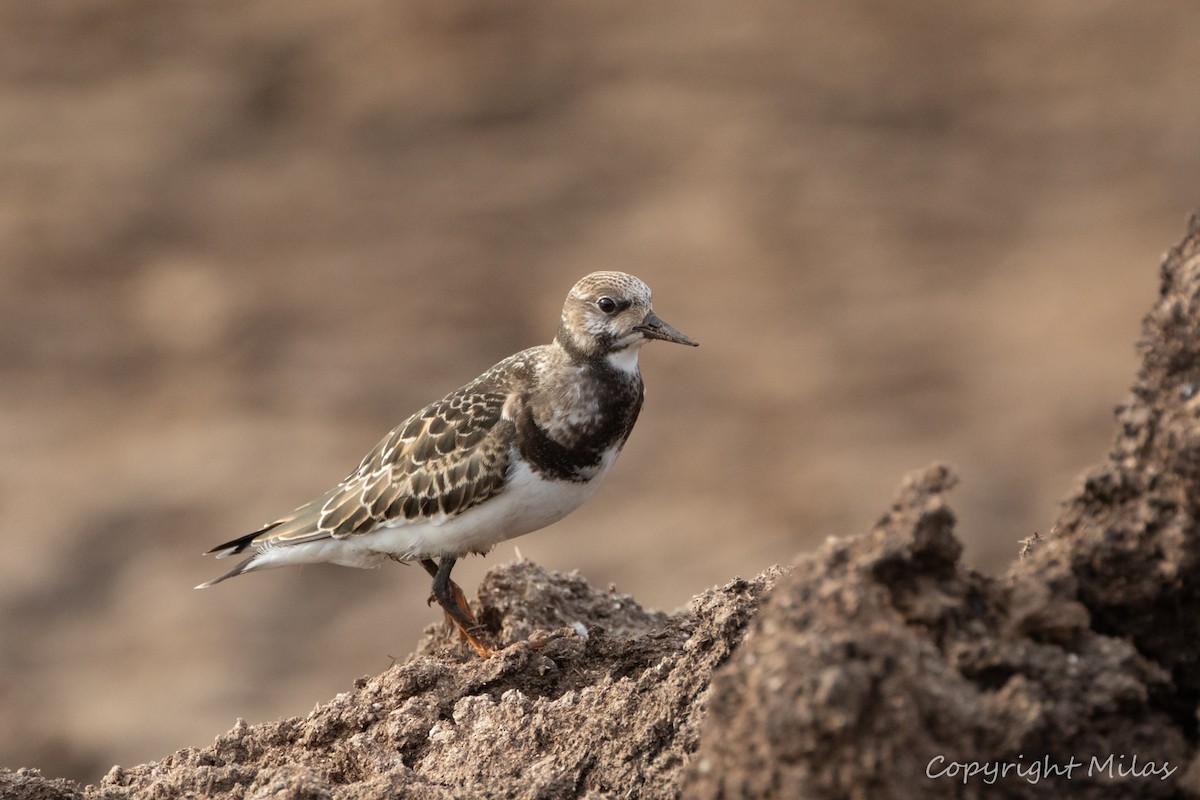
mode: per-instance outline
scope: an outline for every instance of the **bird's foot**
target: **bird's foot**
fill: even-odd
[[[463,636],[472,646],[481,658],[490,658],[496,651],[481,640],[485,630],[477,621],[462,590],[449,576],[455,562],[453,558],[443,557],[440,563],[436,563],[431,559],[422,559],[421,564],[434,578],[433,591],[430,601],[430,605],[435,599]]]
[[[446,609],[446,615],[449,621],[453,623],[463,637],[475,650],[480,657],[486,659],[499,652],[483,641],[486,631],[473,614],[466,596],[457,583],[450,581],[449,587],[459,614],[453,613],[452,609]],[[431,597],[431,601],[437,599]]]

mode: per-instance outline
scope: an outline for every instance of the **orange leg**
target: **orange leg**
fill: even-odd
[[[444,556],[438,564],[431,559],[424,559],[420,562],[423,567],[433,578],[432,599],[437,601],[447,615],[477,652],[481,658],[488,658],[496,652],[480,640],[483,631],[470,609],[467,599],[459,586],[449,578],[457,559]]]

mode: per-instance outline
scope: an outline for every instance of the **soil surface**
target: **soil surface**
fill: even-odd
[[[147,765],[113,768],[97,787],[45,779],[32,770],[0,771],[0,794],[13,799],[177,797],[364,798],[396,793],[415,798],[527,797],[768,798],[1200,797],[1196,718],[1200,689],[1200,386],[1200,219],[1196,215],[1184,240],[1163,262],[1160,297],[1145,320],[1141,372],[1119,415],[1110,457],[1083,475],[1051,532],[1029,539],[1006,576],[989,577],[966,566],[947,496],[958,480],[951,468],[938,464],[906,476],[889,511],[864,536],[830,541],[792,566],[705,592],[673,616],[644,610],[633,598],[523,561],[491,570],[478,593],[481,620],[504,650],[489,660],[476,659],[443,627],[433,626],[413,656],[296,719],[251,726],[241,723],[207,747],[186,749]],[[1015,765],[994,778],[967,772],[971,765]]]
[[[433,628],[410,659],[317,707],[307,717],[251,727],[242,722],[207,748],[184,750],[156,763],[129,768],[114,767],[98,786],[83,790],[23,773],[0,773],[0,793],[5,797],[177,797],[217,795],[235,797],[385,797],[439,798],[621,796],[676,797],[692,754],[697,748],[713,671],[728,660],[780,571],[772,570],[751,581],[739,579],[697,597],[686,611],[670,616],[643,610],[631,596],[593,588],[577,575],[550,573],[528,561],[492,569],[481,588],[476,608],[494,640],[513,645],[482,661],[445,629]]]

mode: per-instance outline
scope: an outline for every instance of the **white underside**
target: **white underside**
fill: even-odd
[[[483,503],[449,519],[402,522],[372,532],[339,539],[332,538],[292,545],[273,545],[269,540],[245,571],[252,571],[283,566],[326,562],[360,568],[378,567],[388,559],[413,560],[425,558],[460,557],[469,553],[485,553],[502,541],[543,528],[567,516],[589,498],[617,458],[619,451],[615,448],[604,455],[594,477],[586,482],[544,480],[523,461],[515,460],[511,476],[504,490]]]

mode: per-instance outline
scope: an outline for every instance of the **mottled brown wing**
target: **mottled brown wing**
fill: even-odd
[[[255,540],[254,544],[291,545],[330,537],[343,538],[369,532],[384,524],[396,525],[425,520],[446,520],[482,502],[502,490],[509,465],[512,422],[501,416],[508,392],[475,390],[469,386],[418,412],[385,436],[362,461],[358,469],[330,492],[284,517]]]

